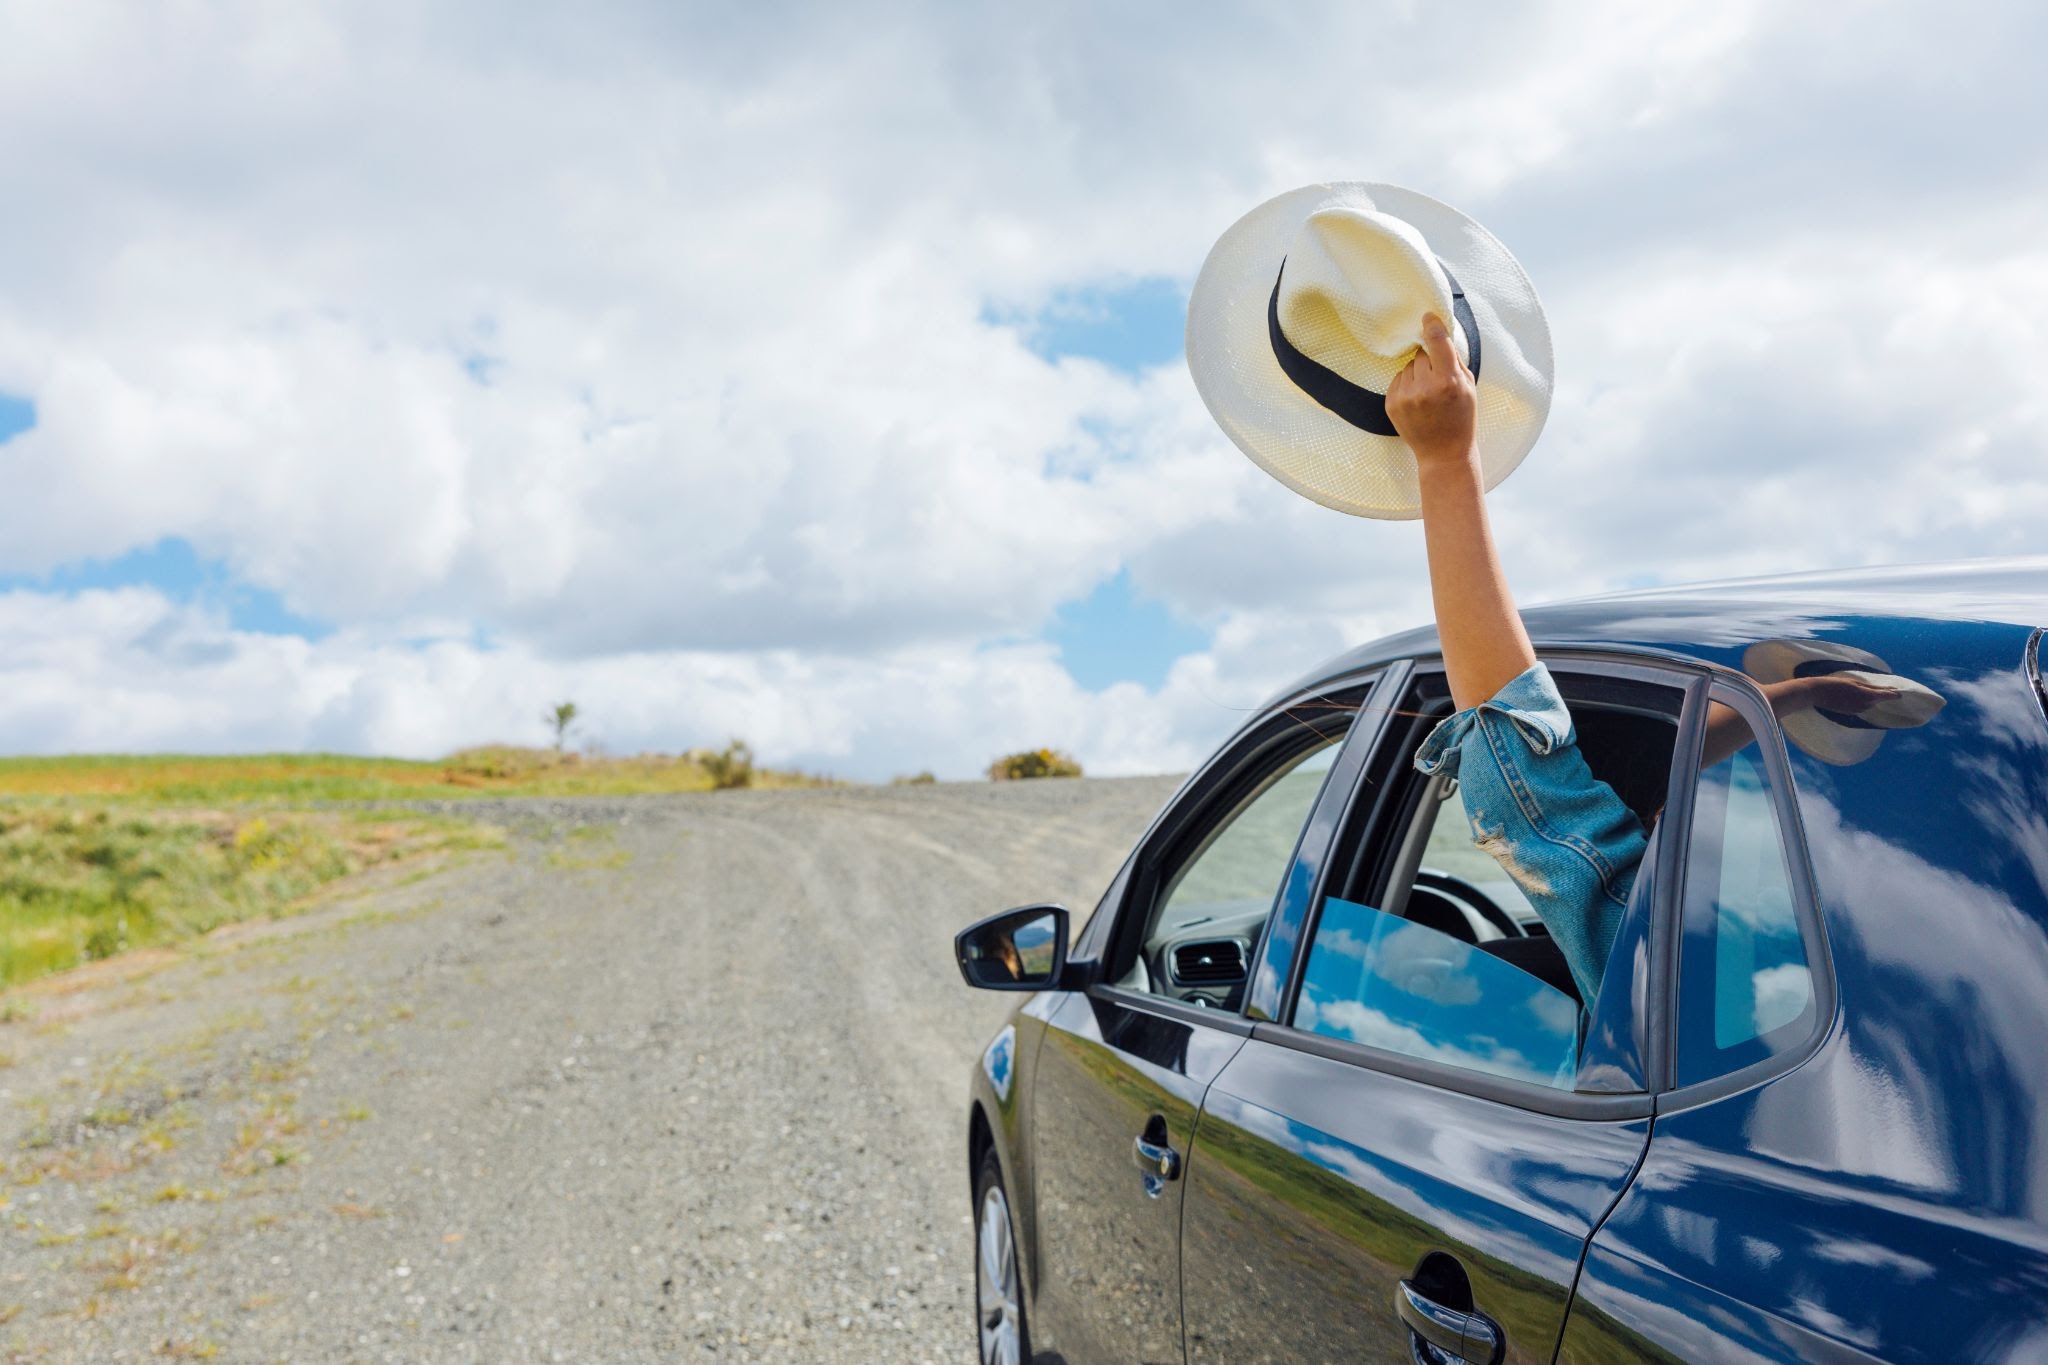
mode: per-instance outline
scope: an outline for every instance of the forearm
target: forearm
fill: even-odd
[[[1478,463],[1475,459],[1425,461],[1420,470],[1421,501],[1434,610],[1454,705],[1462,710],[1484,702],[1537,661],[1510,592],[1491,534]]]

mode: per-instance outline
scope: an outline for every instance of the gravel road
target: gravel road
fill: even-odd
[[[182,953],[123,959],[17,998],[0,1028],[0,1346],[7,1360],[211,1359],[320,1361],[971,1360],[971,1247],[962,1122],[969,1069],[1009,1001],[962,988],[950,960],[951,933],[977,915],[1038,898],[1088,908],[1173,782],[1148,778],[463,805],[512,831],[508,848],[413,880],[370,886],[281,925],[247,926]]]

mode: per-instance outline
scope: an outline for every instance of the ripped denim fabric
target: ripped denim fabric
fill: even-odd
[[[1547,668],[1540,662],[1504,685],[1491,699],[1442,720],[1419,747],[1414,763],[1423,773],[1455,776],[1476,843],[1494,858],[1527,897],[1562,952],[1587,1007],[1594,1001],[1647,843],[1642,823],[1610,787],[1593,776],[1578,749],[1572,718]]]

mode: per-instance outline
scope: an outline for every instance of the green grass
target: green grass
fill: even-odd
[[[0,986],[11,985],[135,948],[175,942],[232,921],[282,915],[319,888],[364,868],[435,850],[477,846],[494,841],[496,832],[461,821],[361,812],[223,814],[17,803],[0,805]]]
[[[90,798],[98,802],[160,806],[272,804],[357,800],[376,801],[481,796],[549,796],[641,794],[704,791],[715,785],[701,754],[593,758],[543,749],[497,746],[461,751],[437,762],[315,754],[226,756],[130,755],[0,758],[0,798],[59,799]],[[762,769],[754,772],[754,785],[772,787],[819,785],[823,780],[798,773]]]
[[[232,921],[283,915],[323,887],[365,868],[426,852],[498,842],[498,832],[465,820],[375,809],[307,810],[332,802],[391,802],[455,797],[651,794],[711,790],[716,754],[595,757],[500,745],[463,751],[434,762],[328,755],[182,756],[178,755],[0,758],[0,989],[140,947],[178,942]],[[766,787],[820,785],[822,778],[754,768],[751,784]],[[625,854],[617,851],[564,860],[575,867],[616,868]]]

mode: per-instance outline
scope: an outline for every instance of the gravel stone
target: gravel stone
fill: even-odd
[[[1015,999],[962,987],[951,960],[951,934],[981,914],[1040,899],[1088,911],[1174,781],[1130,779],[721,793],[674,797],[443,803],[448,811],[504,824],[511,846],[409,883],[395,878],[291,920],[228,930],[189,952],[116,960],[29,1000],[35,1013],[0,1024],[0,1247],[0,1357],[10,1360],[461,1361],[971,1361],[972,1234],[965,1157],[965,1097],[972,1063]]]

